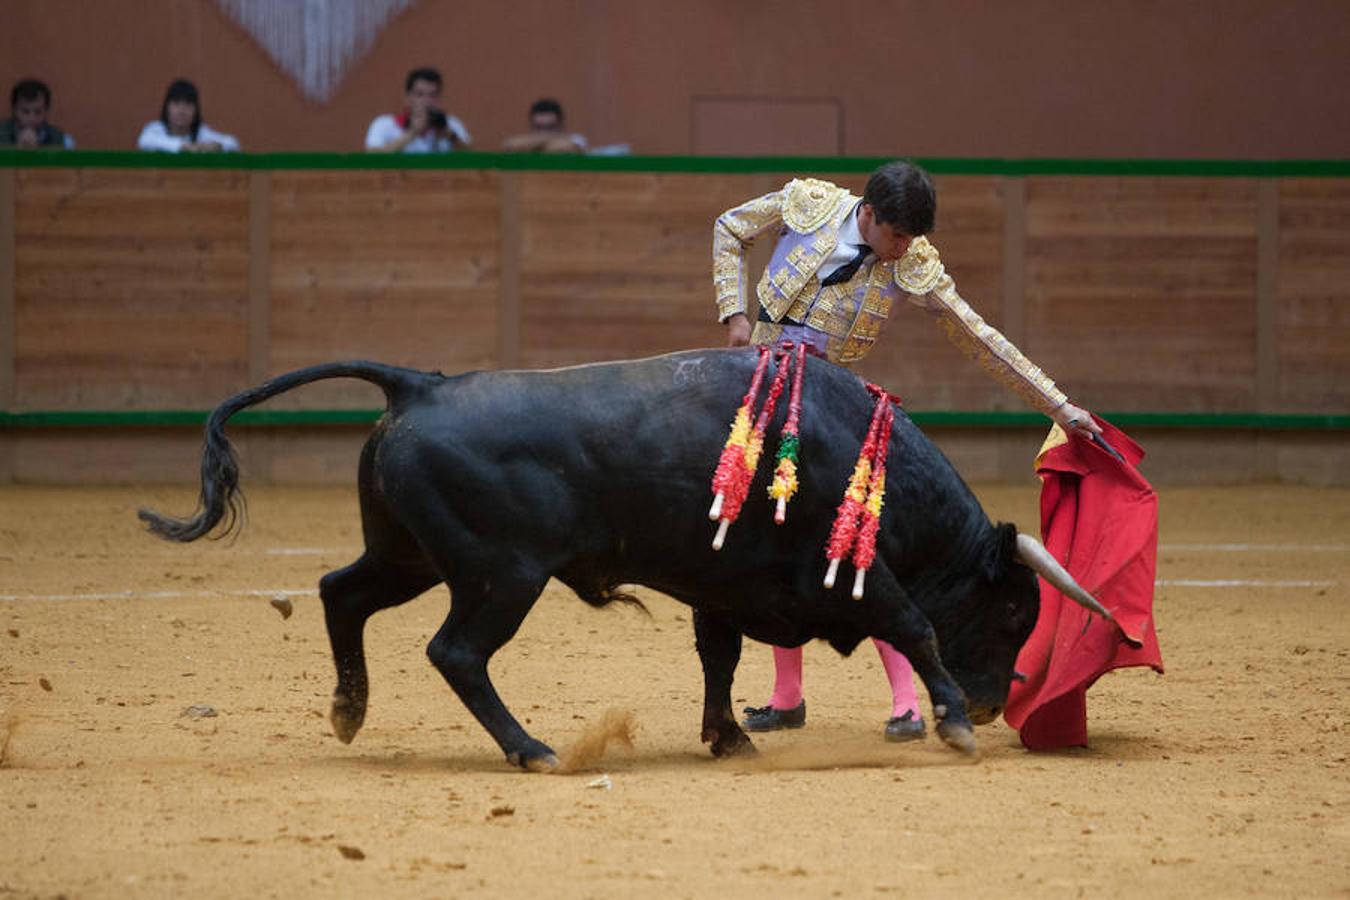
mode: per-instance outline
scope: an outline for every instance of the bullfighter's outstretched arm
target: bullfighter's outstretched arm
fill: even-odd
[[[936,249],[924,238],[917,238],[896,266],[895,280],[900,287],[908,292],[910,302],[935,316],[950,340],[969,357],[1029,404],[1068,429],[1095,432],[1099,430],[1088,412],[1072,404],[1051,378],[1030,360],[1008,339],[985,321],[958,293],[952,276],[946,272]]]

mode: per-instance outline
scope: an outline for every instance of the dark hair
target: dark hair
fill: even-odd
[[[414,83],[419,80],[428,81],[435,84],[439,90],[443,85],[441,73],[437,69],[428,67],[412,69],[409,73],[405,81],[405,93],[411,91]]]
[[[170,101],[190,101],[194,107],[194,116],[190,128],[190,139],[195,142],[202,122],[202,111],[197,89],[191,81],[184,79],[177,79],[169,85],[162,105],[160,119],[167,128],[169,123],[167,112]]]
[[[871,175],[864,190],[863,201],[871,206],[877,221],[889,225],[895,230],[916,237],[930,233],[934,229],[936,210],[936,193],[930,177],[924,170],[908,162],[896,161],[882,166]]]
[[[25,79],[16,83],[11,92],[11,109],[21,100],[32,100],[41,97],[45,106],[50,107],[51,103],[51,92],[47,85],[41,81],[34,79]]]
[[[529,114],[531,118],[537,114],[555,114],[560,125],[563,121],[564,117],[561,105],[557,100],[550,98],[542,98],[535,101],[530,107]]]

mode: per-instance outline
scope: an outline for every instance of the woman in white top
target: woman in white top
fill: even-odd
[[[203,123],[197,89],[193,83],[183,78],[172,82],[166,94],[159,120],[148,123],[142,131],[138,140],[138,148],[143,151],[180,152],[236,152],[241,149],[236,137],[216,131]]]

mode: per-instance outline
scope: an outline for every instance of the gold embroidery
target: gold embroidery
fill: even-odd
[[[1001,383],[1020,396],[1031,406],[1049,415],[1066,401],[1067,397],[1044,372],[1037,367],[997,330],[987,324],[959,295],[950,276],[944,275],[929,296],[932,300],[924,307],[940,317],[941,325],[951,341]]]
[[[937,249],[924,237],[920,236],[913,240],[904,256],[894,263],[894,279],[896,284],[909,293],[919,295],[926,294],[934,288],[944,272]]]
[[[849,364],[861,360],[870,350],[873,344],[873,340],[851,337],[843,342],[838,352],[838,361],[842,364]]]
[[[828,333],[829,319],[826,311],[822,309],[818,302],[817,305],[811,309],[805,323],[808,326]]]
[[[784,325],[774,324],[756,321],[752,330],[751,343],[755,345],[776,345],[784,330]]]
[[[718,218],[714,226],[713,246],[714,280],[719,319],[724,319],[736,313],[742,313],[746,310],[744,258],[745,247],[761,235],[782,226],[782,203],[781,192],[775,191],[727,211]]]
[[[804,234],[812,232],[829,221],[848,192],[831,183],[816,179],[799,179],[789,182],[784,189],[783,220],[794,231]]]

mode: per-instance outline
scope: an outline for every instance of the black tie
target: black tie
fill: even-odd
[[[854,276],[871,250],[870,246],[865,243],[858,246],[856,256],[824,278],[821,282],[822,286],[828,286],[848,281]]]

